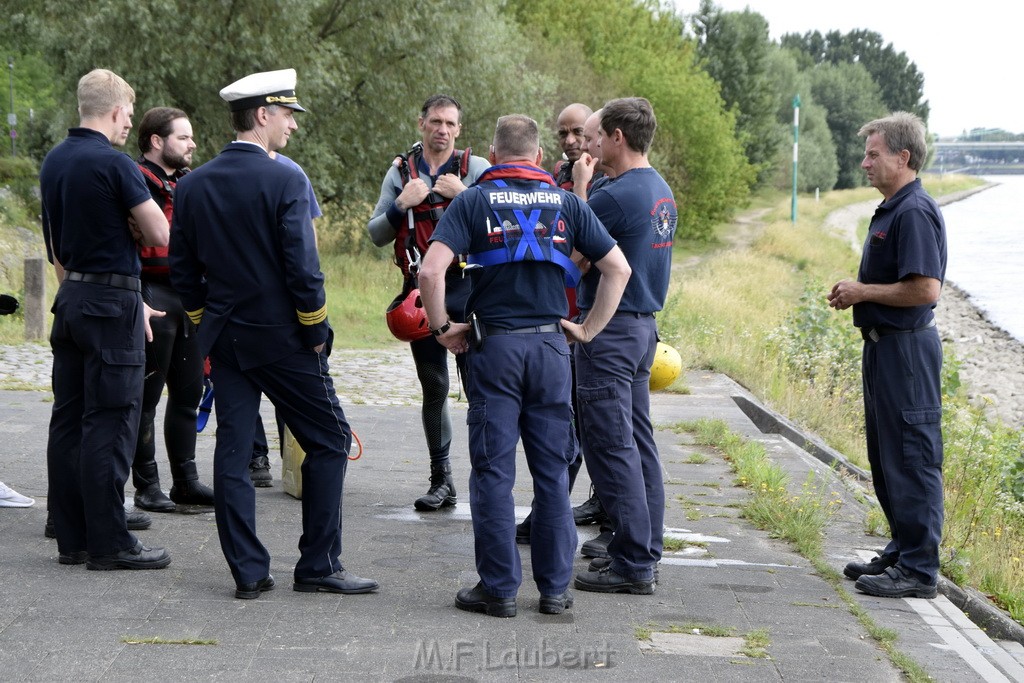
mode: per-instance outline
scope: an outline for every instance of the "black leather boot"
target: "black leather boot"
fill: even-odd
[[[175,510],[175,503],[164,494],[160,487],[157,464],[153,461],[140,463],[137,458],[132,468],[133,480],[136,490],[134,497],[135,506],[139,509],[156,512],[171,512]]]
[[[435,511],[443,507],[455,506],[457,502],[457,496],[453,481],[450,463],[447,459],[437,464],[431,463],[431,471],[430,486],[427,493],[415,501],[414,506],[417,511]]]
[[[181,504],[209,506],[214,506],[214,496],[213,489],[205,485],[197,480],[175,481],[170,491],[170,498],[174,503]]]
[[[170,498],[174,503],[190,505],[214,506],[214,497],[213,490],[199,481],[194,457],[189,459],[171,463],[171,467],[174,483],[170,491]]]

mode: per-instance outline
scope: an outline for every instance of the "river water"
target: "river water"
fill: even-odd
[[[969,295],[972,303],[984,311],[990,320],[1024,343],[1024,306],[1021,299],[1024,294],[1024,176],[1004,175],[985,178],[998,185],[942,208],[947,228],[948,258],[946,277]]]

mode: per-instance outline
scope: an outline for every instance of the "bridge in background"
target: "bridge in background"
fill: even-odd
[[[950,173],[954,172],[981,175],[1006,174],[1024,174],[1024,142],[985,142],[942,141],[932,143],[934,150],[934,157],[928,171]]]

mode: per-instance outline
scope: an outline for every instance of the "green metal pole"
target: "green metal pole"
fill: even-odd
[[[793,132],[793,151],[792,174],[792,193],[791,216],[791,221],[795,224],[797,220],[797,191],[798,169],[798,153],[800,97],[798,93],[793,100],[794,115]]]
[[[16,157],[16,124],[17,120],[14,108],[14,91],[13,80],[14,66],[13,57],[9,57],[10,99],[10,112],[8,116],[8,123],[10,127],[11,146],[12,152],[12,157]]]

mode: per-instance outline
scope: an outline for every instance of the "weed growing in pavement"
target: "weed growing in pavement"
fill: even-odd
[[[864,531],[866,535],[887,538],[891,537],[890,531],[887,520],[880,506],[875,503],[871,503],[864,518]]]
[[[740,652],[750,658],[768,658],[767,648],[770,644],[768,628],[761,628],[744,635],[745,644]]]
[[[703,549],[707,549],[709,545],[708,542],[692,541],[666,536],[663,541],[664,550],[668,552],[676,552],[687,548],[694,547]]]
[[[125,636],[121,638],[121,642],[126,644],[141,645],[195,645],[204,646],[219,645],[218,641],[214,639],[202,639],[190,638],[170,639],[157,636],[153,637],[138,638],[129,636]]]

